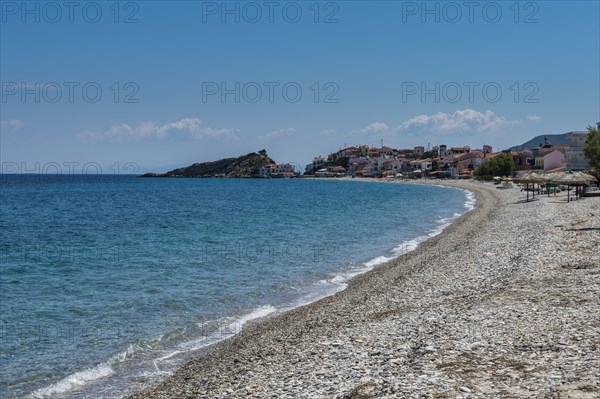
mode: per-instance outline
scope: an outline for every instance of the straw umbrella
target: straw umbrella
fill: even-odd
[[[551,173],[544,176],[545,180],[567,185],[569,186],[574,186],[576,189],[575,197],[577,198],[580,190],[580,187],[585,186],[590,182],[597,180],[594,176],[581,172],[554,172],[556,173]],[[570,202],[570,193],[568,189],[568,202]]]
[[[529,202],[529,184],[533,184],[533,199],[535,199],[535,183],[539,184],[544,182],[545,180],[543,176],[534,172],[517,178],[514,180],[518,183],[525,183],[526,185],[527,198],[527,202]]]
[[[573,173],[574,177],[573,179],[577,182],[576,190],[576,194],[578,194],[581,198],[581,194],[585,191],[585,187],[590,183],[598,180],[593,176],[583,172],[575,172]]]
[[[598,179],[592,175],[582,172],[576,172],[573,174],[577,175],[578,178],[587,183],[593,182],[597,182]]]
[[[550,172],[552,173],[548,173],[541,175],[541,177],[544,181],[546,184],[546,188],[548,196],[549,197],[550,196],[550,192],[549,188],[552,187],[553,184],[556,185],[560,183],[564,184],[566,180],[568,180],[567,174],[564,172]],[[555,190],[555,194],[556,196],[556,192]]]

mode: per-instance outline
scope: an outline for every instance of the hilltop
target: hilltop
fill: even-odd
[[[572,141],[570,138],[574,133],[584,134],[588,132],[583,131],[579,132],[571,132],[560,134],[551,134],[539,135],[528,141],[520,145],[511,147],[508,149],[511,151],[518,151],[524,149],[529,149],[544,145],[545,141],[545,137],[552,145],[572,145]]]
[[[266,149],[264,149],[257,152],[250,153],[236,158],[227,158],[209,162],[195,163],[189,166],[172,170],[162,174],[152,173],[145,174],[141,177],[216,177],[241,178],[252,177],[258,175],[260,167],[270,164],[276,164],[268,155]]]

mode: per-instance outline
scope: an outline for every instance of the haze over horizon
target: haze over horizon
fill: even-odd
[[[581,131],[600,120],[600,2],[476,2],[471,7],[462,2],[168,2],[124,2],[120,3],[78,2],[72,9],[59,2],[1,2],[0,62],[1,90],[0,160],[36,173],[36,163],[120,165],[136,163],[140,172],[157,171],[266,149],[274,160],[302,165],[347,145],[387,145],[396,148],[442,144],[478,148],[487,143],[497,150],[521,144],[538,135]]]

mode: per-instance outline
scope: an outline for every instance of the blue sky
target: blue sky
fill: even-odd
[[[565,133],[600,121],[600,10],[599,1],[475,2],[470,8],[463,2],[253,2],[149,1],[127,2],[75,2],[71,10],[61,2],[17,2],[0,1],[0,77],[2,81],[0,151],[3,168],[35,169],[51,163],[97,163],[107,174],[131,161],[142,171],[163,171],[176,166],[243,154],[265,148],[276,161],[306,164],[314,157],[353,144],[385,145],[407,148],[417,145],[492,145],[501,149],[527,141],[535,135]]]

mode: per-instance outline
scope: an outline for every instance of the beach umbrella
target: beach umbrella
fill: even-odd
[[[577,183],[580,179],[576,175],[572,173],[562,172],[554,172],[541,175],[545,182],[552,182],[566,184],[570,184]]]
[[[581,172],[556,172],[543,175],[543,176],[546,181],[550,181],[559,183],[575,185],[585,185],[590,182],[594,182],[597,180],[594,176]]]
[[[518,177],[514,179],[517,183],[526,184],[527,202],[529,201],[529,185],[532,184],[533,186],[533,200],[535,197],[535,184],[545,183],[545,180],[543,176],[535,172],[531,172],[531,173],[524,175]]]
[[[577,175],[578,178],[588,183],[593,182],[597,182],[598,179],[592,175],[582,172],[576,172],[573,174]]]
[[[571,173],[574,175],[573,180],[577,182],[576,185],[576,196],[580,197],[582,192],[585,190],[585,185],[586,187],[589,183],[597,181],[597,180],[594,176],[587,174],[583,172],[573,172],[575,173]]]
[[[571,175],[563,171],[564,172],[556,172],[546,173],[541,176],[546,184],[547,189],[553,184],[561,184],[572,185],[574,181],[574,177]],[[567,191],[568,199],[569,202],[570,191],[570,187]],[[548,196],[550,195],[550,191],[548,189]]]
[[[521,183],[540,183],[545,181],[545,180],[543,176],[535,172],[531,172],[531,173],[520,176],[514,179],[516,182]]]
[[[545,180],[553,182],[566,185],[570,187],[575,185],[575,196],[577,197],[580,191],[580,187],[585,186],[591,182],[597,181],[595,177],[585,173],[581,172],[556,172],[545,175]],[[567,198],[568,202],[570,202],[570,189],[569,187]]]

